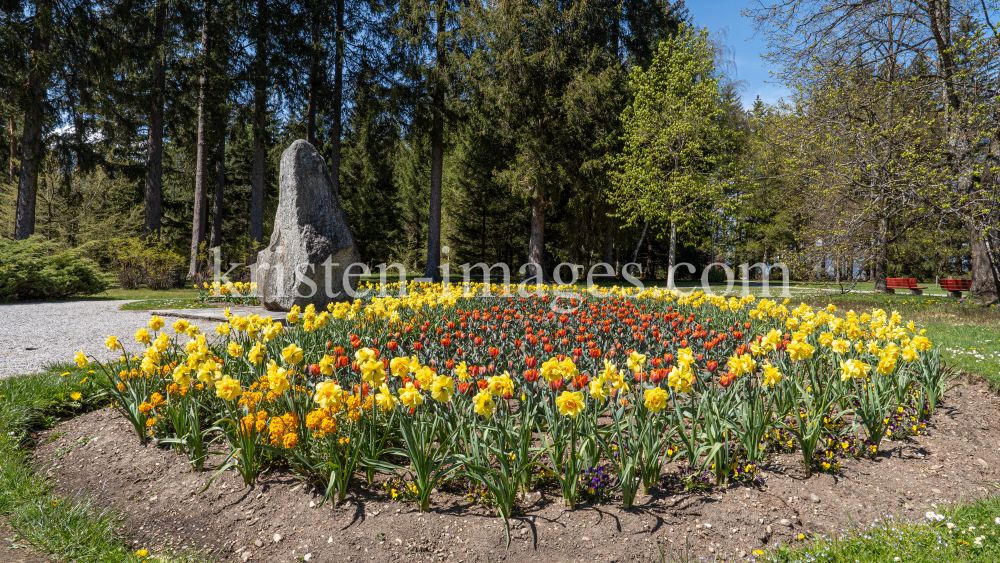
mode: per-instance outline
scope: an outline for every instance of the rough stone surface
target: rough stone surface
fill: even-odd
[[[263,307],[273,311],[289,311],[295,304],[303,308],[310,303],[321,309],[331,302],[349,299],[345,290],[344,273],[348,266],[359,261],[360,257],[345,213],[338,196],[334,192],[328,169],[319,153],[305,140],[297,140],[281,155],[279,180],[279,202],[269,246],[259,253],[257,275],[258,289]],[[349,279],[347,284],[353,290],[357,285],[359,271]]]

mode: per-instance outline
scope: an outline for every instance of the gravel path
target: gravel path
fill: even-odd
[[[145,326],[151,315],[148,311],[123,311],[118,308],[129,301],[70,301],[0,305],[0,378],[40,371],[44,366],[54,363],[71,362],[75,353],[81,349],[89,356],[104,360],[116,358],[103,344],[107,334],[114,334],[129,351],[141,350],[141,346],[135,342],[133,335],[137,328]],[[216,322],[189,321],[200,326],[205,333],[214,329]],[[168,325],[176,319],[164,318]]]

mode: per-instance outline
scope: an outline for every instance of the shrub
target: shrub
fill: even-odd
[[[113,258],[113,263],[117,271],[119,283],[122,289],[136,289],[143,283],[152,290],[170,289],[176,285],[175,270],[182,265],[182,259],[161,241],[151,237],[147,242],[135,236],[114,241],[115,247]]]
[[[64,249],[56,243],[46,240],[39,234],[26,240],[18,241],[0,241],[0,301],[5,302],[50,298],[61,298],[79,294],[92,294],[104,291],[107,287],[96,264],[85,255],[89,247]]]

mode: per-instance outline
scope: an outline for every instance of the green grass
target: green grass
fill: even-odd
[[[57,494],[48,479],[34,473],[28,449],[35,430],[53,426],[60,419],[104,406],[107,400],[98,392],[93,380],[97,375],[73,366],[51,366],[41,373],[0,380],[0,514],[6,517],[8,526],[27,542],[61,560],[85,563],[136,562],[151,560],[137,556],[128,542],[118,532],[122,519],[120,514],[97,503],[87,496],[66,497]],[[169,554],[165,560],[190,562],[205,561],[199,554],[184,553],[177,555]],[[73,398],[72,393],[81,393],[79,400]]]
[[[164,299],[159,298],[135,301],[121,305],[120,310],[147,310],[170,309],[191,309],[218,308],[224,305],[221,303],[208,303],[200,301],[197,298],[193,299]]]
[[[96,295],[83,297],[79,299],[90,300],[137,300],[160,299],[197,299],[198,295],[198,291],[192,288],[161,290],[153,290],[142,288],[131,290],[125,290],[118,288],[111,288],[104,292]]]
[[[915,521],[889,518],[848,530],[840,537],[807,539],[803,544],[792,546],[781,546],[773,552],[761,555],[757,560],[781,563],[856,563],[904,561],[909,563],[954,562],[1000,562],[1000,497],[988,497],[971,503],[934,509],[945,518],[939,522],[926,519]],[[974,541],[976,537],[981,537],[981,546]]]

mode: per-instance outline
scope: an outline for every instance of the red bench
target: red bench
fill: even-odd
[[[971,279],[939,279],[939,286],[948,292],[949,296],[958,298],[962,298],[962,292],[971,290]]]
[[[922,290],[926,289],[926,287],[919,287],[915,278],[887,278],[887,293],[895,293],[895,289],[908,289],[912,295],[922,295]]]

